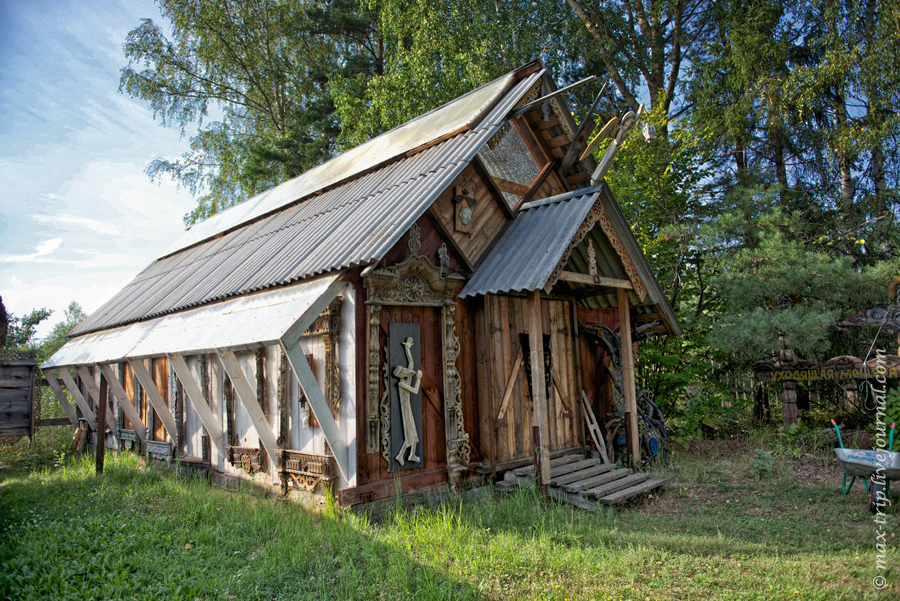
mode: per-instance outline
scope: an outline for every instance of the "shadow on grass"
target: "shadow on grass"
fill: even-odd
[[[363,518],[336,512],[314,513],[296,504],[212,489],[206,483],[182,481],[159,468],[142,469],[134,458],[124,455],[109,461],[104,476],[95,477],[89,456],[62,469],[42,472],[6,481],[0,496],[0,598],[27,599],[133,598],[138,599],[392,599],[416,596],[431,599],[476,599],[480,595],[467,583],[426,565],[414,552],[394,539],[380,540],[376,530]]]

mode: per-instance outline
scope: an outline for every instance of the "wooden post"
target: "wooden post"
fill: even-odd
[[[782,394],[784,426],[786,430],[791,425],[799,423],[797,404],[797,400],[796,383],[792,381],[784,381]]]
[[[528,307],[527,316],[529,328],[529,339],[530,345],[533,412],[534,426],[537,430],[538,440],[536,441],[540,457],[540,466],[535,465],[535,472],[536,482],[546,495],[551,478],[549,447],[549,432],[547,411],[545,407],[546,387],[544,365],[542,321],[540,290],[534,290],[528,298]]]
[[[631,335],[630,306],[627,290],[619,288],[617,292],[619,325],[620,333],[621,358],[626,414],[629,418],[626,425],[630,439],[628,447],[628,451],[635,466],[639,464],[641,459],[636,400],[636,388],[634,374],[634,355]]]
[[[100,375],[99,398],[97,398],[97,418],[98,422],[97,433],[96,459],[95,470],[97,475],[103,475],[105,452],[105,444],[106,428],[108,387],[106,379],[101,372]]]

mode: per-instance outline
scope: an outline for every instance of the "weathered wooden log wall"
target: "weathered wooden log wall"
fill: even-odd
[[[483,450],[491,446],[489,462],[497,463],[531,456],[533,452],[532,430],[533,424],[532,403],[522,361],[518,359],[520,343],[519,334],[528,332],[525,297],[490,295],[484,299],[484,306],[477,313],[480,322],[478,326],[479,346],[487,351],[479,356],[477,377],[479,390],[480,430]],[[554,384],[548,412],[549,441],[550,451],[576,446],[583,443],[583,417],[578,404],[580,388],[576,375],[577,371],[572,301],[546,298],[541,301],[543,333],[550,334]]]
[[[34,360],[2,360],[0,364],[0,436],[31,436],[33,431],[33,422],[35,418],[33,414],[33,396],[38,393],[36,389],[35,376],[37,365]]]

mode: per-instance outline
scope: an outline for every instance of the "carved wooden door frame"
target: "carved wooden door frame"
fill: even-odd
[[[380,314],[382,306],[405,306],[440,307],[442,315],[442,354],[444,393],[444,415],[448,477],[451,486],[455,491],[459,474],[468,469],[471,450],[468,435],[465,431],[460,393],[461,382],[456,363],[460,350],[460,345],[456,330],[455,313],[457,306],[452,299],[466,279],[456,274],[445,276],[443,266],[434,265],[427,257],[418,254],[420,247],[418,226],[414,223],[410,231],[410,254],[405,260],[392,266],[373,271],[365,277],[364,283],[367,290],[368,315],[366,369],[367,380],[365,404],[366,408],[366,453],[380,452],[390,462],[390,417],[387,384],[384,395],[380,395],[383,369],[380,342]],[[440,254],[445,257],[446,249],[443,245]]]

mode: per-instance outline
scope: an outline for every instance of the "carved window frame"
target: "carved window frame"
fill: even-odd
[[[338,354],[339,350],[339,339],[341,327],[341,321],[342,299],[338,296],[316,319],[302,335],[301,339],[305,337],[323,336],[325,351],[325,382],[324,396],[336,420],[340,411],[342,392]]]
[[[386,391],[388,385],[380,342],[380,314],[382,306],[407,306],[440,307],[442,315],[442,358],[444,385],[444,416],[448,474],[451,486],[455,489],[459,474],[468,468],[471,452],[469,437],[465,431],[461,397],[461,380],[457,367],[457,358],[460,352],[460,345],[456,330],[455,312],[458,305],[452,300],[465,281],[464,277],[454,274],[446,276],[440,265],[435,265],[426,257],[419,254],[418,227],[414,224],[410,231],[410,254],[405,260],[392,266],[373,271],[364,278],[367,295],[368,314],[366,336],[366,453],[380,452],[389,461],[390,436],[389,395],[381,393],[381,384],[384,379]]]

